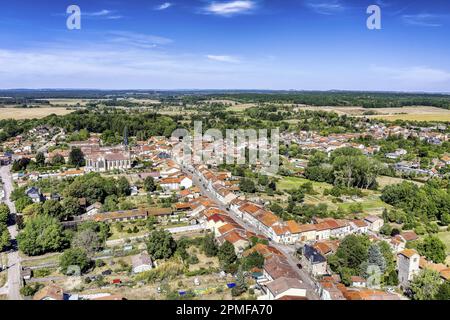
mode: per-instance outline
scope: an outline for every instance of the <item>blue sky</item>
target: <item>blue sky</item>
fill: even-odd
[[[450,92],[450,0],[277,0],[216,0],[96,0],[57,0],[16,0],[1,3],[0,8],[0,88],[92,88],[115,89],[234,89],[371,90]],[[382,30],[370,30],[366,28],[367,8],[372,3],[381,7]],[[66,26],[66,8],[74,3],[81,8],[81,30],[68,30]]]

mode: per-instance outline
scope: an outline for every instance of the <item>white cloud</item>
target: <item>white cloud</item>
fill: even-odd
[[[210,60],[214,61],[230,63],[237,63],[241,61],[237,58],[232,56],[224,55],[207,55],[206,57]]]
[[[345,10],[345,8],[343,4],[342,4],[340,0],[306,0],[305,3],[306,6],[315,12],[319,14],[327,15],[331,15],[339,13]]]
[[[155,10],[162,11],[160,10],[165,10],[173,6],[173,4],[169,2],[164,2],[166,3],[163,3],[155,7]]]
[[[148,48],[153,48],[162,45],[166,45],[171,43],[174,41],[171,39],[154,35],[150,35],[146,34],[136,33],[125,31],[112,31],[108,33],[111,36],[106,39],[110,42],[117,43],[126,45],[145,49]]]
[[[254,1],[246,0],[236,0],[238,1],[218,2],[213,2],[204,8],[205,13],[218,15],[225,16],[230,16],[238,14],[248,13],[257,7],[256,6]]]
[[[83,15],[94,16],[106,16],[112,13],[112,11],[111,10],[103,9],[103,10],[95,12],[88,13],[84,13],[82,12]]]
[[[117,12],[113,10],[103,9],[98,11],[90,12],[86,12],[81,9],[81,16],[88,19],[105,19],[112,20],[119,19],[123,18],[123,16],[119,14],[115,13]],[[59,14],[58,12],[57,16],[65,16],[68,14],[64,13]]]
[[[409,25],[428,27],[438,27],[442,26],[442,22],[440,22],[444,17],[440,15],[433,14],[421,13],[422,14],[403,15],[402,18],[403,22]]]
[[[425,85],[432,84],[450,82],[450,72],[444,70],[432,68],[424,66],[417,66],[402,68],[383,67],[377,66],[372,66],[371,70],[377,73],[387,77],[393,80],[399,81],[410,84],[420,84]]]
[[[0,88],[98,88],[113,89],[128,88],[155,89],[197,88],[250,87],[253,82],[246,79],[245,75],[252,74],[257,70],[267,70],[261,66],[255,66],[256,62],[245,64],[213,63],[205,63],[205,57],[197,54],[172,53],[159,49],[153,49],[152,45],[131,45],[124,40],[103,43],[77,42],[69,45],[65,42],[47,43],[39,48],[23,49],[0,49]],[[142,35],[142,39],[152,39],[158,41],[159,37]],[[141,35],[129,36],[127,40],[136,38],[140,39]],[[236,74],[240,74],[242,78],[236,78]],[[73,50],[74,45],[78,50]],[[243,84],[244,80],[249,83]]]

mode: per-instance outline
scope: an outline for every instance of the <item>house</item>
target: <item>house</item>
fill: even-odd
[[[127,221],[139,219],[145,219],[147,218],[149,214],[147,210],[141,209],[134,209],[132,210],[118,211],[99,213],[98,213],[88,217],[94,221],[101,222],[106,222]]]
[[[102,204],[99,202],[95,202],[95,203],[86,208],[86,214],[89,216],[95,215],[95,214],[99,213],[100,208],[101,210]]]
[[[153,263],[151,258],[147,253],[143,252],[142,253],[135,255],[131,257],[132,263],[132,267],[133,273],[139,273],[150,270],[153,268]]]
[[[315,239],[319,241],[320,240],[326,240],[330,238],[331,232],[330,226],[326,223],[325,222],[321,222],[321,223],[314,224],[315,230]]]
[[[386,153],[385,156],[386,158],[391,159],[397,159],[401,157],[402,156],[407,154],[407,151],[403,149],[398,149],[394,152],[390,153]]]
[[[365,234],[367,233],[369,229],[369,225],[364,220],[358,219],[354,219],[356,220],[352,220],[349,222],[351,227],[352,232],[356,234]]]
[[[245,257],[255,252],[259,253],[261,255],[266,259],[267,259],[273,255],[277,255],[282,256],[282,253],[277,249],[271,246],[266,245],[261,243],[257,243],[256,245],[251,248],[246,250],[243,254],[244,258]]]
[[[330,277],[324,277],[318,284],[318,293],[320,297],[321,300],[346,300],[346,299],[343,294],[341,289],[344,285],[341,283],[336,282],[335,280]]]
[[[368,289],[363,288],[353,289],[342,288],[344,297],[348,300],[400,300],[400,298],[397,294],[388,293],[384,291]]]
[[[349,223],[345,220],[336,219],[330,218],[327,218],[323,219],[314,219],[317,224],[321,225],[322,230],[329,230],[329,237],[341,238],[351,233],[351,227]]]
[[[34,187],[29,187],[25,192],[25,194],[35,203],[37,203],[41,202],[45,200],[42,194],[38,188]]]
[[[406,242],[414,241],[420,238],[418,236],[414,231],[411,230],[407,231],[403,231],[399,236],[401,238]]]
[[[364,220],[368,225],[369,230],[376,232],[379,232],[381,228],[382,228],[384,224],[384,220],[380,217],[371,215],[366,217],[365,216]]]
[[[309,272],[315,276],[318,276],[328,274],[327,267],[327,259],[316,249],[312,246],[305,244],[302,251],[301,262],[302,266]]]
[[[406,245],[405,241],[399,236],[401,235],[396,235],[390,239],[389,244],[392,249],[395,253],[398,253],[404,250]]]
[[[303,225],[298,225],[297,229],[298,237],[300,242],[304,242],[315,241],[316,239],[316,225],[312,224],[301,224]]]
[[[313,247],[320,253],[324,256],[335,253],[337,250],[339,246],[339,240],[321,240],[323,241],[318,241],[313,244]]]
[[[182,189],[187,189],[191,188],[193,184],[192,179],[186,176],[181,176],[179,177],[169,177],[161,179],[159,183],[162,189],[166,190],[174,191]]]
[[[267,283],[264,285],[267,289],[267,293],[265,297],[269,300],[277,300],[283,297],[289,296],[296,297],[306,297],[307,293],[307,288],[300,279],[294,278],[281,277],[277,279]]]
[[[264,278],[270,281],[277,279],[281,277],[294,278],[298,277],[297,271],[293,269],[287,260],[283,255],[274,254],[266,258],[263,267],[263,274]]]
[[[44,287],[40,290],[33,296],[33,300],[65,300],[65,297],[64,292],[62,288],[52,284]]]
[[[363,278],[359,276],[351,276],[351,286],[353,287],[362,288],[367,287],[367,283],[366,279]]]
[[[217,239],[220,244],[222,244],[226,241],[230,242],[234,247],[236,255],[241,255],[244,250],[249,246],[249,241],[238,232],[236,230],[232,230],[232,231],[226,233],[222,235]]]
[[[409,283],[413,278],[420,270],[420,255],[415,250],[411,249],[406,249],[397,254],[397,263],[399,284],[402,289],[405,289],[409,287]]]

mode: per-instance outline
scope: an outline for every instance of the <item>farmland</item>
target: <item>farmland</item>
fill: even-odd
[[[43,107],[41,108],[0,108],[0,120],[9,119],[22,120],[26,119],[43,118],[51,114],[61,115],[65,115],[70,113],[75,110],[69,110],[65,108],[61,107]]]
[[[446,122],[450,121],[450,110],[440,108],[423,106],[395,108],[369,108],[371,109],[356,106],[352,107],[326,106],[322,107],[303,106],[298,108],[302,110],[307,110],[335,112],[340,115],[346,115],[359,117],[364,116],[371,118],[393,121],[398,120],[421,121],[435,121]],[[368,113],[374,113],[371,115],[365,115]]]

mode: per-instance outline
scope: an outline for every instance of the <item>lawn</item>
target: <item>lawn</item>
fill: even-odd
[[[395,184],[399,184],[403,182],[404,181],[406,181],[414,183],[419,186],[423,185],[423,183],[411,180],[408,180],[400,178],[395,177],[383,176],[379,176],[377,179],[377,181],[379,185],[379,190],[381,190],[386,186]]]
[[[22,259],[23,259],[21,264],[25,267],[31,267],[48,264],[59,263],[59,258],[61,254],[62,253],[51,253],[42,256],[32,257],[28,257],[22,254],[21,255]]]
[[[450,231],[446,231],[448,232],[442,232],[438,233],[438,237],[445,243],[447,250],[447,254],[450,255]]]
[[[291,190],[299,188],[302,184],[309,182],[312,182],[314,190],[320,194],[322,194],[323,190],[331,188],[333,186],[327,183],[319,182],[312,181],[304,178],[294,177],[283,177],[278,181],[277,185],[277,189],[281,191]]]
[[[380,199],[379,195],[373,194],[368,196],[361,199],[361,201],[348,202],[340,204],[339,203],[339,207],[345,210],[349,209],[349,207],[353,204],[361,203],[363,210],[369,213],[376,214],[376,213],[380,213],[382,212],[384,208],[391,208],[391,206],[387,204]]]

